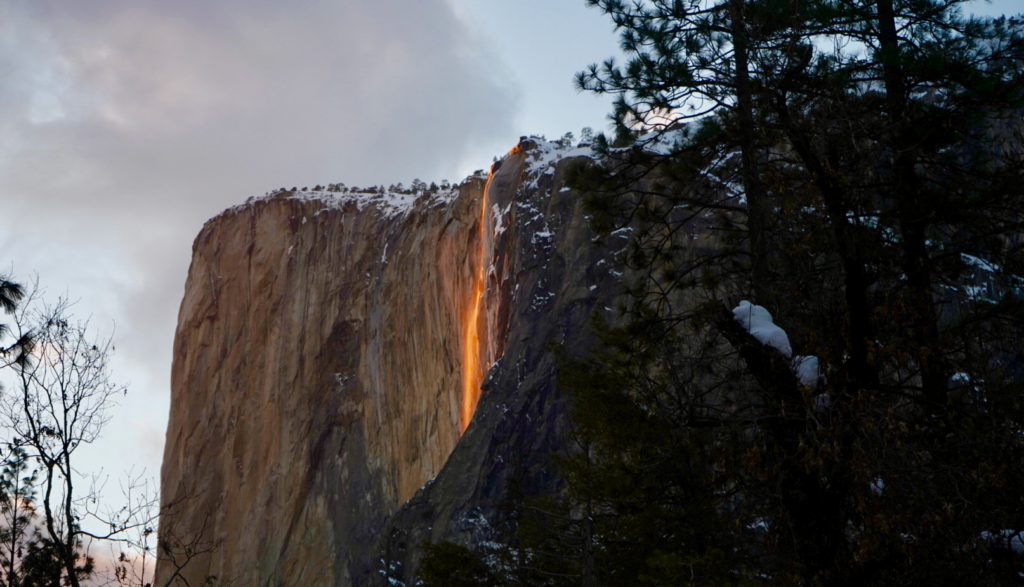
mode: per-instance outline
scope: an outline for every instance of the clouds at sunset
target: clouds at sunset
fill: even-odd
[[[507,146],[517,112],[517,92],[502,61],[445,0],[303,1],[237,0],[163,2],[152,0],[13,0],[0,6],[0,240],[4,255],[2,271],[22,280],[35,271],[55,294],[66,290],[103,329],[116,324],[118,375],[133,382],[133,392],[121,409],[134,413],[141,401],[157,414],[152,426],[162,430],[166,409],[171,338],[194,237],[204,221],[226,207],[275,188],[341,181],[354,185],[448,179],[453,181]],[[128,426],[121,433],[130,436],[136,428]]]

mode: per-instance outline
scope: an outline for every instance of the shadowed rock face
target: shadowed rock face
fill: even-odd
[[[496,246],[495,257],[504,259],[506,281],[490,283],[489,294],[502,296],[501,311],[505,315],[502,356],[484,381],[484,392],[472,423],[439,474],[390,518],[386,531],[380,536],[377,572],[359,585],[414,585],[422,554],[420,543],[448,540],[473,547],[498,536],[507,528],[505,505],[514,494],[521,496],[554,495],[562,488],[550,457],[566,451],[567,397],[558,390],[552,345],[560,346],[573,356],[583,356],[594,342],[590,327],[594,314],[610,319],[615,317],[616,299],[622,294],[618,258],[627,240],[614,234],[607,243],[594,238],[584,211],[581,198],[564,187],[564,177],[576,151],[551,159],[551,153],[527,153],[527,166],[503,221],[508,233]]]
[[[559,489],[548,457],[562,448],[566,400],[557,392],[548,344],[564,344],[577,351],[589,345],[588,325],[593,311],[604,312],[618,289],[608,248],[596,249],[579,201],[562,185],[568,162],[587,151],[558,152],[550,145],[527,142],[504,159],[488,183],[472,177],[456,192],[420,197],[283,193],[228,210],[208,223],[197,237],[176,333],[172,383],[172,405],[162,472],[163,504],[172,511],[162,522],[161,536],[188,541],[199,533],[218,548],[187,563],[182,572],[194,586],[210,577],[247,585],[360,585],[412,580],[418,565],[417,543],[445,539],[468,543],[481,539],[481,526],[500,522],[500,504],[512,490],[547,494]],[[472,423],[460,441],[463,344],[482,251],[486,286],[479,320],[481,360],[493,366]],[[159,563],[157,585],[175,573],[175,565]],[[480,204],[487,184],[488,209],[481,223]]]

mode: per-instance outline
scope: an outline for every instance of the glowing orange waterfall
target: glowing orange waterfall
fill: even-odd
[[[479,257],[471,308],[465,328],[464,343],[463,378],[462,431],[465,432],[471,420],[480,397],[482,380],[485,372],[489,367],[480,355],[481,346],[480,341],[479,321],[482,302],[484,295],[486,253],[486,221],[487,197],[493,173],[490,173],[483,192],[479,228]]]

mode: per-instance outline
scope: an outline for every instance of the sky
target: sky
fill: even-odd
[[[460,180],[515,145],[520,135],[543,134],[552,139],[587,126],[606,130],[609,100],[575,92],[573,73],[617,53],[617,41],[609,19],[580,0],[177,0],[0,0],[0,273],[24,282],[36,274],[50,297],[65,295],[76,301],[74,314],[115,339],[114,378],[130,384],[100,442],[88,448],[83,468],[116,476],[132,465],[158,477],[170,397],[169,385],[173,336],[193,241],[205,221],[225,208],[277,188],[341,182],[361,185]],[[1015,0],[980,6],[984,13],[1018,9]]]
[[[101,0],[0,0],[0,273],[24,283],[37,276],[50,300],[62,294],[75,301],[72,312],[98,334],[114,336],[113,377],[130,385],[99,442],[84,449],[82,469],[118,477],[129,466],[158,478],[169,406],[173,335],[194,239],[205,221],[225,208],[277,188],[342,182],[358,186],[462,179],[515,146],[520,135],[544,134],[552,138],[590,126],[600,131],[606,124],[609,101],[574,91],[573,73],[618,51],[610,21],[580,0],[520,0],[514,3],[485,0]]]

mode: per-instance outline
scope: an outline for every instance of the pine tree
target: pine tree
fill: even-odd
[[[11,331],[10,327],[0,322],[0,366],[4,366],[25,361],[32,346],[32,337],[31,332],[22,333],[16,340],[6,346],[4,344]],[[0,275],[0,307],[6,315],[16,311],[18,303],[25,297],[25,292],[21,285],[9,280],[6,276]]]
[[[956,2],[731,0],[715,3],[593,1],[621,28],[624,49],[633,56],[623,69],[610,62],[579,75],[580,88],[617,94],[615,141],[597,141],[605,161],[580,172],[577,185],[591,192],[599,228],[634,228],[630,263],[637,272],[631,325],[609,337],[609,353],[600,362],[623,375],[578,390],[577,426],[591,431],[603,469],[643,469],[671,492],[687,494],[674,465],[687,461],[688,479],[704,479],[710,508],[699,514],[676,504],[684,528],[699,530],[704,515],[721,516],[746,554],[727,563],[736,576],[804,585],[960,584],[981,579],[1015,584],[1017,562],[995,537],[1023,529],[1019,488],[1024,481],[1021,390],[1024,362],[1018,343],[1024,329],[1022,224],[1024,164],[1019,120],[1024,88],[1022,32],[1006,20],[962,18]],[[767,306],[790,335],[787,349],[763,344],[729,312],[743,298]],[[715,458],[656,460],[673,446],[709,452]],[[614,476],[577,482],[614,501],[629,494],[604,488]],[[666,559],[648,549],[649,560],[676,561],[695,555],[692,539]],[[793,349],[820,364],[820,377],[808,376]],[[619,523],[664,506],[664,500],[618,516]],[[634,433],[645,425],[662,431],[652,438]]]
[[[3,519],[3,527],[0,532],[0,562],[6,587],[17,587],[23,584],[21,578],[25,570],[25,552],[34,542],[31,538],[30,526],[35,516],[35,486],[38,481],[38,470],[30,470],[27,454],[21,446],[10,446],[0,477],[0,515]]]

